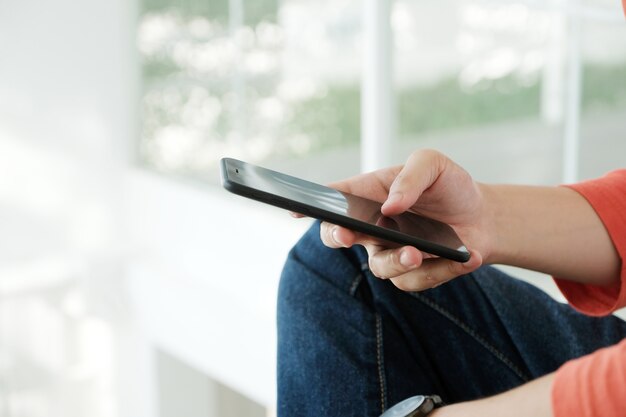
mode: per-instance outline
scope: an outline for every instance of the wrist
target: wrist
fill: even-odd
[[[533,239],[524,239],[525,233],[533,227],[532,207],[534,198],[541,199],[529,191],[532,187],[486,184],[481,184],[481,191],[483,196],[484,212],[484,230],[487,235],[488,249],[485,264],[500,264],[522,266],[524,257],[528,255],[524,249],[526,244],[530,243]]]
[[[480,229],[479,233],[483,235],[484,242],[481,254],[483,257],[483,264],[491,264],[500,263],[499,260],[503,258],[502,249],[502,243],[498,240],[502,235],[500,221],[497,215],[502,212],[502,208],[497,206],[501,204],[495,186],[489,184],[477,183],[478,188],[482,199],[482,208]]]
[[[499,417],[503,416],[512,417],[532,416],[537,417],[553,417],[551,396],[554,373],[539,378],[509,391],[494,396],[466,402],[458,403],[434,410],[428,417]]]

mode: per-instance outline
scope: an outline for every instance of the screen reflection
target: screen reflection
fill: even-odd
[[[381,204],[373,201],[274,171],[252,165],[240,163],[229,170],[230,180],[251,188],[292,200],[305,205],[321,209],[407,235],[425,240],[453,249],[466,251],[463,244],[450,226],[440,222],[412,213],[408,212],[395,216],[384,216],[381,212]]]

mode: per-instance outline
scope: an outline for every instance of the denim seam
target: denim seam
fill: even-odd
[[[490,295],[484,289],[478,279],[471,277],[477,285],[478,289],[489,302],[492,307],[494,312],[497,319],[501,324],[505,334],[508,336],[511,342],[512,346],[518,354],[522,362],[524,361],[524,355],[519,350],[513,341],[513,336],[511,335],[509,326],[506,326],[503,321],[499,310],[495,306],[495,305],[491,299]],[[528,366],[525,367],[528,369]]]
[[[359,273],[354,279],[351,285],[349,292],[350,296],[354,297],[358,288],[358,287],[361,282],[363,278],[363,274],[359,272]]]
[[[378,368],[379,386],[380,392],[381,410],[383,414],[386,409],[386,381],[384,372],[383,345],[382,324],[382,320],[379,314],[376,314],[376,342],[377,360]]]
[[[437,303],[418,293],[408,293],[412,296],[428,306],[449,320],[465,332],[488,351],[492,354],[506,366],[523,381],[529,381],[531,378],[517,366],[504,354],[461,320],[446,309]]]
[[[380,401],[381,413],[384,413],[386,409],[386,398],[387,394],[386,389],[386,381],[384,369],[383,337],[382,324],[382,319],[379,313],[375,314],[376,346],[376,353],[378,377],[379,381]],[[359,285],[365,277],[363,273],[359,273],[354,279],[350,289],[351,296],[355,295]],[[368,271],[369,266],[366,262],[361,265],[362,271]]]

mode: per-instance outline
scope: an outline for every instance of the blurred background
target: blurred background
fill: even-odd
[[[220,187],[217,165],[221,156],[235,157],[322,183],[404,160],[413,148],[430,147],[446,152],[480,181],[555,184],[589,178],[626,164],[626,24],[619,0],[392,0],[214,0],[70,1],[0,0],[0,417],[76,416],[105,417],[189,417],[272,416],[275,412],[275,295],[283,259],[310,221],[291,219],[285,212],[227,194]],[[556,295],[549,278],[526,271],[514,271]]]

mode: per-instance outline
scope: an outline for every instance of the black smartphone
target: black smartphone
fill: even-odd
[[[231,158],[222,158],[221,163],[222,183],[225,189],[235,194],[345,227],[349,229],[367,234],[383,241],[391,247],[405,245],[414,246],[421,251],[460,262],[466,262],[470,257],[469,252],[453,229],[447,224],[409,212],[396,216],[382,216],[380,203],[346,193],[318,184]]]

